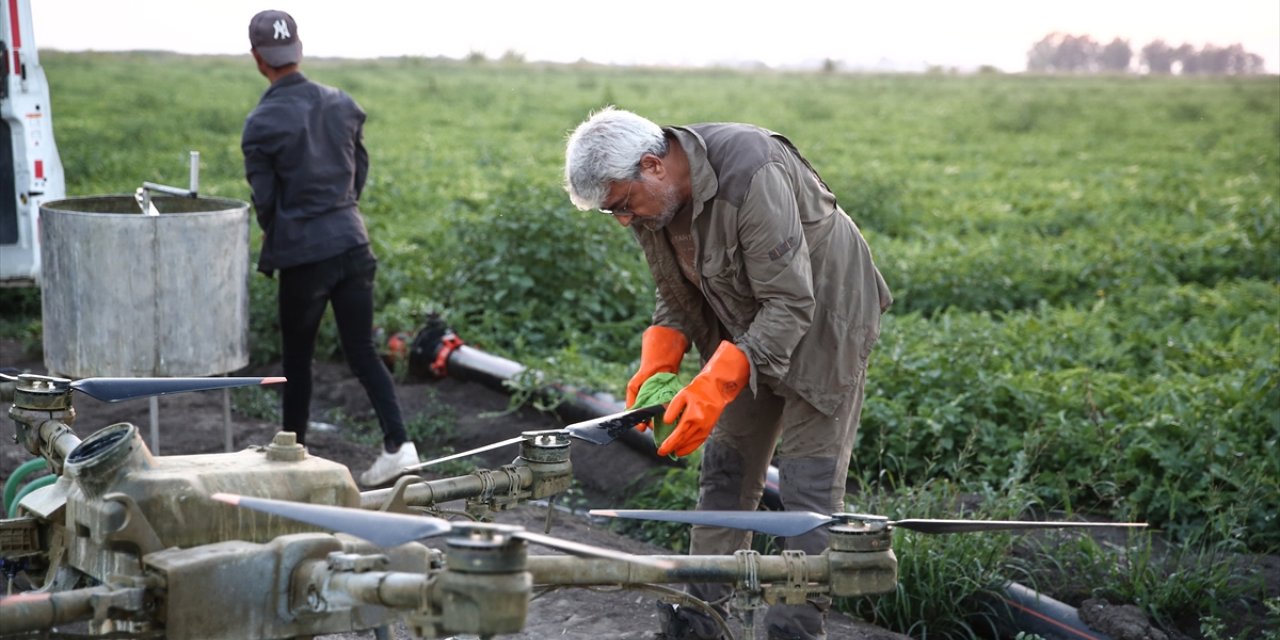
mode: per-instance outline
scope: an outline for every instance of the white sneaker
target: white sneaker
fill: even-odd
[[[411,442],[404,442],[396,453],[389,453],[382,451],[368,470],[361,474],[360,479],[361,484],[367,487],[377,486],[387,484],[405,472],[404,468],[420,462],[415,444]]]

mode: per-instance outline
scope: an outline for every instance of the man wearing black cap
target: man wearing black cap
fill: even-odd
[[[263,240],[257,269],[269,276],[279,270],[278,307],[285,384],[283,396],[283,429],[296,433],[300,444],[305,441],[312,387],[311,363],[316,336],[327,304],[332,303],[344,355],[369,396],[384,435],[384,451],[359,479],[365,487],[386,484],[402,473],[402,468],[419,462],[415,444],[408,440],[392,380],[377,353],[372,339],[373,289],[377,263],[357,204],[368,172],[368,156],[361,139],[365,113],[346,92],[308,80],[299,70],[303,50],[295,20],[286,12],[268,9],[252,17],[248,33],[259,72],[272,83],[246,120],[242,140],[246,174]]]

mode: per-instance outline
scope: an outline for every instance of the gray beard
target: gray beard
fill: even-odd
[[[671,221],[679,210],[681,205],[673,189],[665,190],[662,196],[663,208],[662,213],[658,216],[647,218],[635,218],[635,222],[645,229],[651,231],[657,231],[665,228]]]

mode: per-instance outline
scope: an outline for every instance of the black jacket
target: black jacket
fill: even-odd
[[[307,264],[332,257],[370,241],[357,204],[368,172],[368,156],[361,139],[365,113],[344,91],[309,81],[300,71],[278,79],[263,95],[255,109],[247,116],[241,144],[256,216],[264,234],[258,269],[269,275],[278,269]]]

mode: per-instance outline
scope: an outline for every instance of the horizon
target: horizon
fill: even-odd
[[[839,70],[859,72],[997,69],[1006,72],[1025,72],[1027,51],[1051,32],[1090,36],[1103,46],[1116,37],[1129,41],[1136,63],[1143,45],[1160,38],[1175,48],[1182,44],[1228,46],[1237,43],[1263,59],[1267,73],[1276,73],[1280,59],[1280,3],[1273,0],[1222,0],[1210,11],[1198,3],[1140,1],[1124,3],[1079,0],[1067,14],[1011,0],[978,0],[960,5],[938,0],[917,0],[888,6],[793,0],[786,13],[758,14],[720,0],[696,3],[655,0],[645,10],[601,8],[586,0],[549,0],[543,3],[492,0],[444,6],[398,0],[366,0],[357,12],[336,0],[312,0],[288,11],[296,18],[306,57],[360,59],[410,57],[464,59],[477,53],[494,60],[509,54],[530,63],[578,63],[648,67],[812,69],[833,61]],[[250,17],[267,5],[246,0],[174,3],[163,0],[134,0],[130,11],[92,0],[39,0],[31,3],[37,47],[60,51],[152,51],[196,55],[248,55],[247,26]],[[681,31],[704,27],[696,38],[682,37]],[[200,24],[197,34],[181,27]]]

